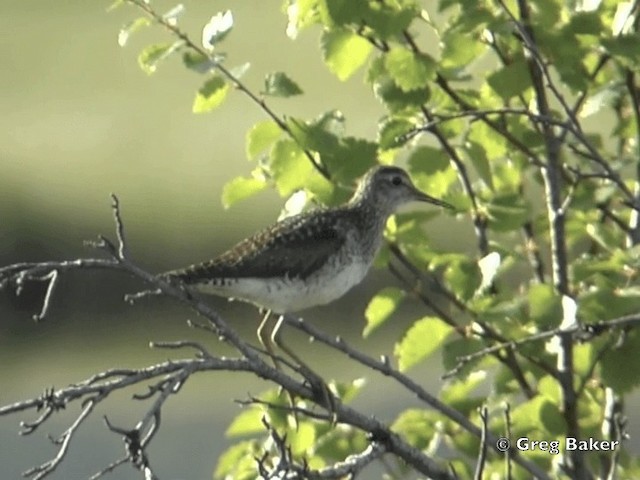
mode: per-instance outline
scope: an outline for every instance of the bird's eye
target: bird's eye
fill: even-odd
[[[394,186],[397,186],[401,185],[402,181],[402,178],[399,176],[395,176],[393,177],[392,177],[391,181]]]

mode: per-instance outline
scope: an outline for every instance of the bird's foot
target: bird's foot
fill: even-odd
[[[327,410],[331,416],[331,424],[334,425],[337,423],[337,399],[324,379],[304,365],[300,365],[299,368],[300,373],[304,376],[306,382],[313,392],[317,403],[327,409]]]

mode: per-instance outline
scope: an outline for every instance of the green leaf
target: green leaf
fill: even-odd
[[[268,148],[282,135],[282,131],[278,125],[272,120],[265,120],[255,124],[249,131],[247,134],[246,146],[247,156],[249,159],[253,159],[262,152]]]
[[[511,417],[511,423],[514,430],[514,435],[523,435],[532,436],[532,432],[541,432],[558,435],[564,431],[565,423],[563,418],[557,407],[546,397],[538,396],[517,406],[512,410]]]
[[[483,122],[475,122],[472,127],[468,136],[468,140],[474,142],[483,147],[489,160],[493,160],[499,158],[503,158],[507,153],[507,148],[506,139],[501,135],[497,133],[489,127]]]
[[[486,185],[493,190],[494,186],[491,165],[487,157],[483,148],[478,143],[471,141],[465,142],[465,149],[467,152],[470,160],[479,176]]]
[[[345,382],[343,383],[339,382],[334,384],[334,385],[338,398],[340,398],[343,403],[347,404],[357,397],[364,387],[366,383],[366,378],[358,378],[350,382]]]
[[[483,341],[473,338],[457,338],[445,344],[442,352],[443,364],[446,370],[452,370],[458,366],[459,358],[465,356],[472,354],[483,349],[487,346]],[[466,363],[462,370],[463,373],[459,373],[456,377],[461,378],[477,367],[477,364],[484,361],[487,361],[487,357],[479,357]]]
[[[404,48],[394,48],[385,55],[384,64],[386,69],[396,85],[403,91],[406,92],[426,87],[430,81],[434,80],[437,64],[433,59],[425,54],[418,54]]]
[[[638,63],[640,63],[640,33],[636,32],[628,35],[621,35],[611,38],[602,38],[602,45],[609,53],[622,62],[622,64],[637,69]]]
[[[406,333],[403,339],[394,347],[394,354],[398,360],[399,370],[404,372],[424,360],[434,352],[437,348],[441,346],[444,340],[451,332],[452,328],[444,323],[437,317],[424,317],[413,324]]]
[[[345,81],[363,65],[367,59],[373,47],[368,41],[354,33],[346,29],[338,28],[324,31],[321,38],[321,50],[323,59],[330,71],[336,75],[340,80]]]
[[[439,64],[441,68],[448,69],[457,68],[464,71],[471,64],[480,57],[486,49],[486,45],[474,38],[470,38],[469,32],[456,30],[446,29],[442,39],[443,47]]]
[[[296,143],[289,139],[281,139],[276,142],[270,152],[270,161],[271,171],[278,191],[281,196],[288,196],[297,190],[305,187],[310,177],[314,172],[314,168],[304,153]]]
[[[637,329],[634,329],[624,335],[622,344],[608,349],[604,355],[600,365],[602,378],[604,385],[612,388],[619,394],[624,394],[630,392],[640,384],[640,357],[637,353],[640,348],[640,335]]]
[[[403,111],[412,112],[418,112],[420,107],[430,99],[430,91],[427,85],[419,89],[406,92],[397,86],[387,71],[384,57],[379,57],[372,60],[368,69],[366,77],[366,81],[372,85],[376,98],[385,105],[390,112],[395,113]]]
[[[404,291],[396,287],[387,287],[378,292],[370,301],[365,311],[365,315],[367,323],[363,331],[363,336],[365,338],[384,323],[396,310],[406,294]]]
[[[202,35],[202,43],[205,48],[211,50],[231,32],[234,23],[233,16],[230,10],[226,10],[225,12],[220,12],[212,16],[211,18],[203,28]]]
[[[215,67],[216,63],[210,57],[197,52],[191,51],[187,51],[182,55],[183,63],[188,69],[195,71],[199,73],[205,73],[209,71]]]
[[[332,174],[333,178],[340,181],[350,181],[362,175],[377,162],[377,144],[368,140],[354,137],[344,137],[339,140],[338,146],[335,150],[325,152],[322,158]]]
[[[327,112],[317,119],[308,122],[292,117],[287,118],[286,121],[292,136],[301,148],[318,152],[322,155],[323,154],[335,152],[338,147],[340,141],[339,136],[332,130],[333,123],[325,118],[335,111],[331,112]]]
[[[254,178],[236,177],[224,185],[222,196],[222,203],[225,209],[228,208],[237,202],[252,196],[266,188],[266,184],[264,181]]]
[[[158,63],[168,57],[184,45],[183,41],[178,41],[171,44],[155,44],[148,46],[144,49],[142,51],[138,57],[138,62],[141,69],[146,73],[150,75],[156,71]]]
[[[229,90],[229,85],[220,75],[215,75],[206,82],[199,90],[194,101],[192,109],[193,113],[205,113],[213,110],[222,104]]]
[[[274,72],[266,75],[264,84],[265,85],[263,94],[276,97],[282,97],[286,98],[304,93],[301,88],[289,77],[284,72]]]
[[[444,273],[444,277],[454,293],[462,300],[467,300],[471,299],[482,283],[482,276],[478,263],[467,257],[459,258],[449,263]]]
[[[486,397],[480,392],[473,396],[474,390],[479,386],[488,382],[486,371],[478,371],[471,373],[465,380],[457,379],[449,380],[443,388],[441,395],[443,401],[448,405],[468,415],[482,404],[486,402]]]
[[[317,440],[316,435],[316,429],[312,423],[304,421],[298,424],[297,428],[287,433],[287,440],[293,454],[296,455],[302,455],[308,453],[312,448]]]
[[[377,144],[366,140],[350,137],[343,137],[344,123],[344,117],[340,111],[330,111],[309,122],[290,117],[286,120],[293,137],[301,148],[320,153],[322,164],[326,166],[334,181],[347,183],[366,172],[376,162]],[[341,191],[345,193],[344,189],[334,189],[333,193]],[[326,191],[326,181],[325,183],[322,187]]]
[[[531,286],[528,293],[529,311],[529,315],[539,330],[543,330],[552,327],[559,326],[563,317],[563,313],[561,301],[561,296],[557,293],[551,285],[543,284]]]
[[[317,443],[315,453],[321,457],[326,461],[343,461],[346,457],[355,453],[360,452],[368,446],[369,442],[365,433],[359,430],[352,428],[343,429],[331,428],[326,434],[321,437]]]
[[[297,0],[293,8],[286,8],[287,19],[286,34],[290,39],[295,40],[300,32],[304,29],[319,22],[317,0]]]
[[[379,125],[378,138],[380,149],[385,150],[399,147],[407,143],[409,139],[407,134],[414,131],[416,127],[415,123],[405,118],[393,117],[384,117]]]
[[[497,231],[506,232],[519,229],[529,218],[530,212],[530,208],[523,196],[517,193],[508,193],[500,195],[495,195],[487,206],[487,211],[490,227]]]
[[[118,43],[121,47],[125,46],[130,36],[138,30],[143,27],[149,26],[151,23],[148,17],[140,17],[124,25],[121,29],[118,36]]]
[[[435,197],[443,197],[448,191],[450,187],[456,180],[456,173],[450,164],[450,158],[443,150],[427,146],[421,146],[412,151],[408,159],[408,165],[410,174],[416,185],[419,189]]]
[[[523,58],[501,68],[488,76],[487,81],[496,94],[506,101],[515,96],[522,94],[530,87],[531,83],[529,70]]]
[[[569,22],[563,29],[575,35],[600,35],[605,29],[601,19],[601,13],[596,11],[584,11],[580,12],[572,12]]]
[[[213,476],[215,479],[232,478],[235,480],[248,480],[256,478],[256,463],[254,457],[260,454],[257,441],[253,440],[248,440],[233,445],[222,454],[219,459]]]
[[[253,434],[263,432],[265,428],[262,422],[262,418],[264,417],[265,413],[262,408],[253,407],[249,407],[236,416],[225,432],[226,435],[232,437]]]
[[[322,0],[317,3],[321,21],[327,27],[343,26],[348,25],[355,27],[367,26],[367,30],[373,30],[372,37],[378,37],[385,40],[400,34],[409,27],[413,19],[418,16],[420,11],[414,0],[406,0],[386,2],[358,0]]]
[[[433,432],[438,421],[433,411],[418,409],[407,409],[398,416],[391,426],[392,431],[401,435],[411,445],[421,450],[426,449],[429,445],[435,432]]]

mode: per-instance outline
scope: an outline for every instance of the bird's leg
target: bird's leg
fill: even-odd
[[[272,360],[275,368],[278,370],[282,370],[273,350],[272,332],[274,329],[270,324],[271,315],[271,311],[267,310],[257,330],[257,335],[260,342],[265,349]]]
[[[277,324],[273,325],[271,321],[271,311],[267,310],[257,330],[257,335],[260,342],[266,350],[273,362],[274,366],[277,370],[281,371],[282,369],[273,349],[273,332],[277,326]],[[294,424],[297,431],[299,423],[296,411],[295,410],[295,400],[294,396],[291,392],[287,392],[290,406],[292,408]],[[278,394],[282,393],[282,387],[280,387]]]
[[[307,379],[313,388],[317,388],[323,397],[323,401],[326,407],[332,415],[332,423],[336,423],[335,399],[328,386],[321,377],[317,374],[300,359],[290,348],[285,345],[280,336],[280,332],[285,316],[281,315],[271,333],[271,342],[276,345],[297,363],[303,376]]]

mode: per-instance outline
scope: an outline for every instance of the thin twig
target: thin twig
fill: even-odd
[[[272,119],[281,130],[299,145],[299,140],[293,133],[291,129],[284,120],[279,117],[268,105],[265,100],[257,95],[252,91],[235,75],[232,72],[219,62],[214,60],[208,52],[193,41],[187,34],[177,27],[177,25],[168,20],[154,10],[150,4],[144,0],[125,0],[144,11],[155,23],[165,28],[183,42],[185,46],[202,56],[208,59],[213,68],[220,72],[235,88],[244,94],[256,105]],[[330,173],[324,165],[317,161],[313,153],[309,149],[302,148],[305,155],[317,171],[327,180],[331,179]]]
[[[40,313],[33,315],[34,321],[38,322],[43,320],[49,311],[50,303],[52,297],[58,280],[58,271],[54,269],[48,274],[42,277],[41,280],[48,280],[48,286],[45,295]]]
[[[473,435],[480,438],[482,430],[474,424],[458,411],[445,404],[430,394],[410,378],[392,367],[386,357],[383,361],[379,361],[353,348],[340,337],[333,338],[300,319],[288,316],[284,316],[287,324],[309,335],[315,340],[343,353],[361,364],[395,380],[417,396],[421,400],[449,418]],[[548,478],[546,474],[535,465],[528,462],[518,455],[518,451],[510,450],[509,455],[513,455],[514,461],[524,468],[533,475],[540,478]],[[490,434],[489,443],[493,445],[495,450],[499,452],[496,446],[497,437]]]
[[[488,410],[486,406],[482,406],[479,412],[480,417],[482,422],[482,432],[480,440],[480,447],[474,475],[474,480],[482,480],[486,459],[488,445],[487,447],[488,415]]]
[[[511,407],[508,401],[505,405],[504,411],[506,435],[506,439],[512,439]],[[505,455],[505,480],[512,480],[512,464],[510,455]]]

